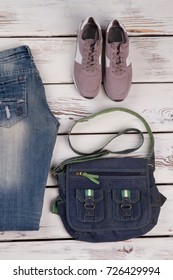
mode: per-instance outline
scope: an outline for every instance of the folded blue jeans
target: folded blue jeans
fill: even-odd
[[[44,87],[38,71],[36,67],[30,50],[28,46],[22,46],[15,48],[0,52],[0,231],[17,230],[38,230],[41,216],[45,189],[51,159],[59,125],[58,121],[51,112],[47,104]]]

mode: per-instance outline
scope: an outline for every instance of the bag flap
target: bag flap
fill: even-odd
[[[70,173],[78,171],[85,172],[96,171],[100,172],[109,171],[109,172],[117,170],[118,171],[124,171],[135,172],[137,171],[145,173],[148,169],[148,160],[145,158],[131,158],[133,157],[117,158],[113,157],[111,158],[101,158],[89,161],[83,162],[79,162],[68,164],[66,167],[66,173]]]

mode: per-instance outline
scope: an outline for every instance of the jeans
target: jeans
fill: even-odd
[[[15,230],[38,230],[42,210],[45,188],[53,150],[59,126],[58,120],[54,117],[49,108],[47,103],[43,84],[38,71],[34,63],[32,55],[28,46],[21,46],[16,48],[7,50],[0,52],[0,231]]]

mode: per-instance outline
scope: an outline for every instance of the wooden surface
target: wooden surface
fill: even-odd
[[[64,1],[58,0],[54,1],[42,0],[32,1],[18,0],[0,0],[0,51],[25,44],[30,47],[35,61],[45,85],[47,99],[51,110],[61,123],[52,159],[52,165],[58,164],[63,160],[75,155],[68,146],[67,133],[75,120],[100,110],[112,107],[125,107],[134,110],[143,115],[149,123],[154,133],[155,141],[156,168],[155,175],[158,188],[168,199],[162,209],[157,226],[143,237],[122,242],[104,243],[94,244],[72,240],[65,230],[59,217],[50,212],[50,202],[57,196],[58,190],[56,183],[49,173],[45,195],[43,211],[39,231],[17,232],[0,232],[0,259],[125,259],[173,259],[173,114],[173,57],[172,53],[173,45],[173,4],[172,0],[120,1],[106,0],[106,6],[104,0],[86,1],[74,0]],[[121,19],[128,31],[130,38],[130,53],[133,69],[133,83],[128,97],[121,103],[114,102],[109,99],[102,88],[98,96],[92,100],[83,99],[75,89],[72,77],[72,72],[78,24],[89,15],[96,17],[104,29],[111,19],[116,18]],[[95,146],[99,138],[100,144],[108,137],[111,132],[127,126],[134,126],[145,130],[136,119],[118,115],[104,120],[106,125],[98,126],[92,124],[84,130],[85,136],[73,136],[73,144],[84,143],[80,147],[84,149],[86,143]],[[147,136],[144,145],[136,154],[145,155],[147,148]],[[123,143],[128,146],[132,142],[133,136],[124,139]],[[116,147],[120,147],[120,143],[116,142]],[[103,136],[97,134],[105,132]]]

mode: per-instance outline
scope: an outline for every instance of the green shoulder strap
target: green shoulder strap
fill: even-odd
[[[101,115],[106,114],[113,112],[120,111],[130,114],[136,117],[143,123],[150,138],[150,143],[147,156],[145,157],[149,159],[150,164],[154,166],[154,138],[151,129],[149,125],[143,117],[139,114],[129,109],[123,108],[119,107],[121,108],[111,108],[100,111],[87,117],[82,118],[76,121],[75,122],[72,127],[68,135],[69,146],[70,146],[72,150],[80,156],[75,157],[68,159],[64,161],[57,167],[53,169],[53,174],[55,175],[59,172],[63,170],[64,166],[70,163],[80,162],[87,161],[99,158],[99,157],[110,154],[127,154],[135,151],[141,147],[144,141],[144,136],[142,132],[138,129],[134,128],[130,128],[123,130],[118,133],[117,133],[112,137],[110,139],[105,145],[100,148],[89,153],[80,152],[73,147],[71,143],[70,136],[71,135],[74,128],[77,124],[88,121]],[[130,133],[132,132],[137,132],[140,136],[141,139],[138,145],[134,148],[127,149],[119,151],[112,151],[104,148],[113,140],[121,135]]]

